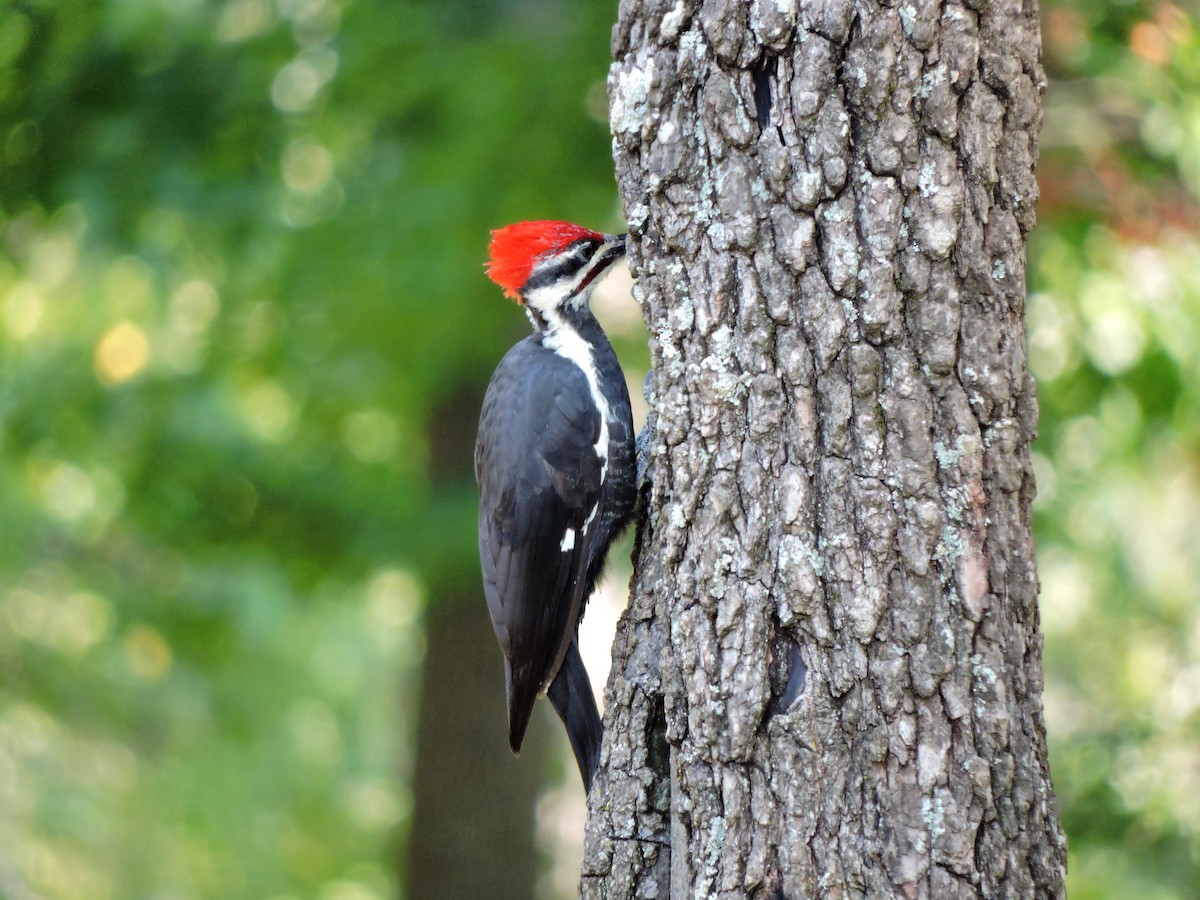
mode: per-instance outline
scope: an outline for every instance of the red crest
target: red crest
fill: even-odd
[[[582,238],[603,239],[601,234],[568,222],[548,220],[515,223],[492,231],[487,268],[487,276],[502,289],[505,295],[520,303],[519,290],[527,281],[536,262]]]

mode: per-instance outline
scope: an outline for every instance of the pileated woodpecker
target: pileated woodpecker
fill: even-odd
[[[493,230],[487,275],[524,309],[535,331],[508,351],[493,375],[483,403],[475,454],[476,476],[480,491],[479,546],[487,606],[505,658],[510,748],[519,753],[536,697],[544,690],[565,726],[587,791],[598,763],[602,728],[591,686],[577,646],[577,626],[612,542],[630,520],[635,500],[634,440],[629,395],[615,353],[588,305],[594,284],[625,252],[626,236],[602,234],[565,222],[535,220]]]

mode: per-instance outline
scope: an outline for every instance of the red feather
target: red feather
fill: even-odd
[[[581,238],[603,239],[601,234],[568,222],[548,220],[515,223],[492,231],[487,268],[487,276],[503,289],[505,295],[521,303],[519,290],[528,280],[532,269],[537,261],[562,249]]]

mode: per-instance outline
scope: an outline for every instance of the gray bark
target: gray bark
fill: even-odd
[[[609,93],[618,180],[632,234],[631,263],[651,335],[653,415],[647,514],[639,537],[633,595],[615,642],[604,757],[589,811],[582,891],[586,897],[1061,897],[1066,848],[1049,777],[1041,702],[1042,672],[1030,506],[1035,491],[1028,449],[1036,428],[1036,399],[1025,358],[1025,235],[1034,223],[1036,146],[1042,81],[1036,4],[985,0],[883,4],[866,0],[622,0]]]

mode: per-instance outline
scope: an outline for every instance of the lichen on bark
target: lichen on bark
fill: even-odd
[[[630,259],[651,337],[654,428],[631,604],[617,630],[601,772],[591,796],[582,886],[586,897],[935,897],[1062,896],[1066,852],[1049,777],[1041,705],[1041,656],[1030,510],[1036,399],[1025,361],[1024,298],[1025,235],[1033,225],[1042,78],[1036,5],[985,0],[884,4],[862,0],[623,0],[613,38],[610,104],[617,177],[632,235]]]

